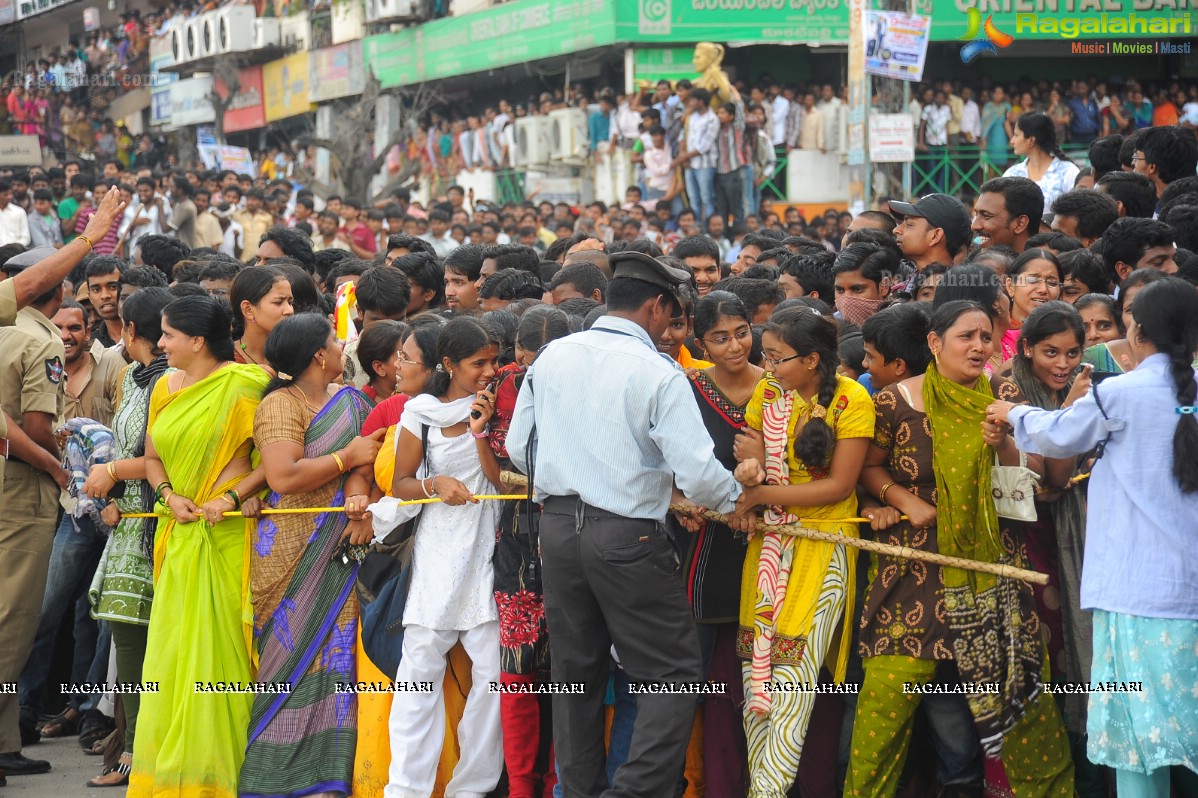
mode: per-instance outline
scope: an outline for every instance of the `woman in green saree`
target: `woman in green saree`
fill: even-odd
[[[254,439],[271,492],[265,503],[284,510],[344,505],[349,512],[264,516],[254,537],[251,569],[256,653],[260,658],[258,681],[291,683],[291,694],[262,694],[255,697],[240,784],[241,798],[296,796],[344,796],[351,792],[356,741],[356,701],[353,692],[338,692],[338,686],[354,682],[358,605],[353,590],[358,563],[341,544],[364,545],[373,537],[372,524],[362,516],[373,481],[373,464],[386,430],[380,428],[370,437],[357,436],[372,405],[361,391],[348,385],[329,398],[330,384],[341,375],[342,346],[324,315],[304,313],[283,320],[269,333],[264,353],[277,376],[268,384],[254,419]]]
[[[142,680],[157,684],[158,692],[144,694],[128,796],[132,798],[236,798],[240,766],[245,754],[252,695],[236,689],[254,680],[248,555],[252,522],[247,518],[222,516],[239,508],[248,515],[256,515],[262,503],[254,496],[266,485],[262,472],[251,463],[253,416],[268,378],[261,368],[234,364],[229,309],[213,298],[196,296],[177,299],[163,310],[161,348],[176,371],[158,382],[151,396],[146,444],[146,476],[168,513],[159,524],[154,549],[154,594]]]

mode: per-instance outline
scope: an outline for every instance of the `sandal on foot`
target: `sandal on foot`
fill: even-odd
[[[44,723],[39,730],[41,737],[49,739],[73,736],[78,733],[83,717],[76,709],[68,708]],[[72,712],[76,713],[74,717],[69,716]]]
[[[85,753],[92,753],[95,743],[102,740],[110,734],[114,727],[113,721],[97,710],[87,710],[84,715],[79,734],[79,742]],[[102,749],[97,753],[103,753]]]
[[[131,769],[131,754],[124,754],[120,759],[115,767],[111,768],[105,768],[101,775],[90,780],[85,786],[95,788],[118,787],[127,786]],[[99,782],[98,780],[110,775],[117,772],[121,776],[117,780],[109,782]]]

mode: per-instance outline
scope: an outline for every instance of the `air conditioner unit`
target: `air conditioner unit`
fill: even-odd
[[[548,164],[551,158],[552,121],[546,116],[530,116],[515,120],[515,136],[516,146],[512,156],[513,166],[525,167]]]
[[[199,55],[203,58],[217,55],[219,51],[218,46],[218,33],[217,12],[209,12],[200,16],[200,42]]]
[[[240,52],[254,49],[255,27],[255,15],[253,6],[229,6],[205,15],[207,28],[211,31],[217,54]]]
[[[203,18],[196,18],[187,21],[184,25],[185,38],[184,43],[184,57],[183,61],[187,62],[196,60],[203,57]]]
[[[284,46],[293,47],[302,50],[308,49],[308,43],[310,39],[310,28],[308,15],[306,11],[295,15],[282,18],[279,22],[279,43]]]
[[[588,122],[585,112],[577,108],[563,108],[551,111],[549,115],[551,122],[551,142],[552,160],[580,164],[586,160],[588,149]]]
[[[255,50],[280,45],[280,35],[279,20],[271,18],[254,18],[253,23],[253,39],[251,49]]]
[[[424,21],[428,17],[426,0],[366,0],[366,22],[397,21]]]
[[[178,64],[188,61],[186,47],[186,23],[174,25],[170,30],[171,47],[174,64]]]

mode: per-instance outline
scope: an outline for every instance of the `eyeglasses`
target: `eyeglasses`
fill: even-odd
[[[1044,278],[1033,275],[1026,276],[1018,276],[1019,285],[1030,286],[1035,286],[1042,283],[1051,289],[1059,287],[1061,283],[1058,279],[1049,277]]]
[[[721,346],[725,346],[733,339],[743,343],[751,341],[752,337],[752,332],[751,328],[746,327],[730,335],[724,335],[714,338],[704,338],[703,340],[710,345]]]
[[[399,365],[414,365],[423,367],[424,366],[423,362],[419,361],[410,360],[405,357],[402,352],[396,352],[399,356],[397,363]]]
[[[778,359],[766,357],[762,358],[764,362],[774,368],[784,363],[803,357],[803,355],[796,354],[796,355]]]

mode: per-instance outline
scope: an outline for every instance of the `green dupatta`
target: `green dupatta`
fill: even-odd
[[[1016,725],[1043,688],[1041,671],[1045,653],[1030,587],[1013,579],[942,566],[947,624],[954,657],[963,682],[978,685],[998,685],[998,693],[969,693],[967,698],[986,755],[999,756],[1002,748],[1002,735]],[[937,545],[941,554],[988,562],[1020,564],[1015,540],[1001,530],[990,488],[994,453],[982,440],[981,425],[994,395],[988,378],[983,376],[970,388],[945,379],[933,363],[925,373],[922,394],[933,440],[933,459],[937,490]]]

